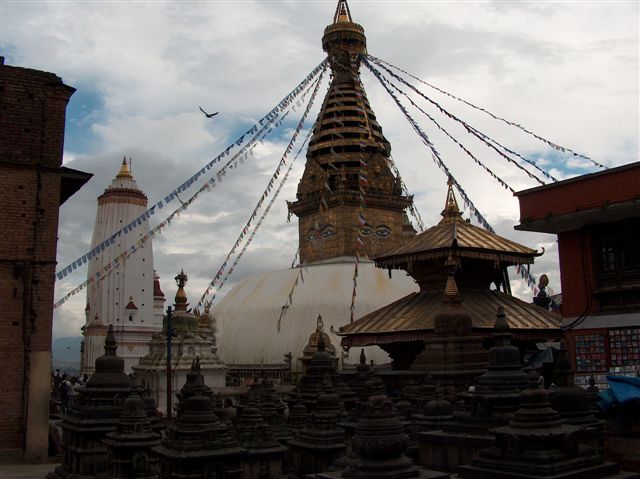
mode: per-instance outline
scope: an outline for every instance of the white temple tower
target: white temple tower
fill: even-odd
[[[152,239],[148,239],[135,253],[119,261],[119,266],[111,270],[108,276],[87,289],[88,310],[92,313],[84,329],[85,338],[81,373],[92,374],[94,362],[88,358],[101,356],[101,352],[92,349],[104,347],[99,341],[89,341],[87,335],[94,325],[100,324],[106,327],[113,325],[118,347],[117,354],[125,360],[125,372],[129,372],[148,351],[148,344],[153,334],[161,330],[164,296],[154,281]],[[91,248],[94,248],[145,212],[147,208],[147,197],[139,188],[130,171],[125,158],[116,177],[99,197]],[[114,244],[91,259],[88,270],[88,279],[103,271],[104,266],[110,263],[149,231],[148,222],[143,223],[128,233],[119,235]]]

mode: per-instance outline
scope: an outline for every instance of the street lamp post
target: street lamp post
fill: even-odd
[[[167,343],[166,379],[166,388],[167,418],[172,419],[172,348],[173,326],[173,309],[170,305],[167,309],[167,323],[166,327]]]

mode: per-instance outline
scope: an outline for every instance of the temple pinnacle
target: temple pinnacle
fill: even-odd
[[[116,174],[116,178],[121,179],[132,179],[133,177],[129,169],[127,162],[126,156],[123,158],[121,167],[117,175]]]

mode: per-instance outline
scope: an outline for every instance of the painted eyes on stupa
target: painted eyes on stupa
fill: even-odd
[[[387,237],[391,234],[391,230],[387,226],[381,225],[374,229],[367,226],[361,228],[360,233],[364,236],[374,235],[383,238]]]
[[[307,237],[307,241],[317,241],[319,238],[323,240],[335,235],[335,230],[334,225],[328,224],[317,229],[313,229],[308,232]]]
[[[383,238],[388,236],[391,234],[391,230],[387,227],[382,225],[376,229],[376,235]]]
[[[321,233],[322,238],[326,239],[327,238],[332,236],[335,235],[335,231],[332,225],[326,225],[323,229]]]

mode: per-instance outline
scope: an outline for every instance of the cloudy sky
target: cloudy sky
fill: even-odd
[[[64,164],[94,174],[92,180],[60,209],[59,266],[64,266],[89,249],[97,198],[117,172],[123,155],[133,158],[134,176],[151,201],[158,201],[202,167],[268,111],[324,58],[320,42],[324,27],[332,18],[336,1],[216,1],[182,2],[58,1],[0,1],[0,50],[9,64],[54,72],[77,90],[68,105]],[[518,123],[551,140],[612,166],[638,161],[639,6],[637,2],[508,2],[350,1],[353,19],[365,27],[369,53],[399,66],[437,86]],[[278,162],[300,112],[258,148],[258,154],[198,201],[154,241],[155,264],[168,297],[175,293],[173,277],[183,267],[190,277],[188,292],[195,303],[231,247]],[[500,234],[548,252],[533,266],[533,274],[549,273],[553,289],[560,290],[555,237],[512,230],[518,219],[518,201],[478,167],[424,117],[412,110],[473,202]],[[376,78],[365,70],[362,75],[369,98],[392,148],[394,158],[427,226],[437,222],[444,199],[446,178]],[[303,165],[302,159],[227,287],[248,274],[289,267],[297,248],[297,221],[287,222],[285,199],[292,200]],[[558,179],[595,171],[589,163],[561,155],[531,137],[422,86],[423,91],[451,111],[499,141],[547,167]],[[474,140],[453,123],[441,123],[517,191],[537,184]],[[54,337],[77,335],[83,322],[84,295],[77,295],[55,312]],[[56,300],[84,280],[87,272],[79,270],[56,284]],[[517,296],[530,297],[531,291],[517,279],[512,285]],[[221,114],[208,121],[198,110],[198,105]],[[435,117],[437,112],[423,101],[419,104]]]

